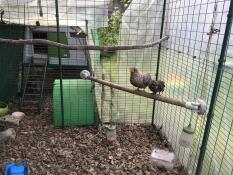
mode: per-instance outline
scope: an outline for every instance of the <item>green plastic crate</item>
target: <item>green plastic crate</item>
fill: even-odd
[[[64,125],[66,126],[85,125],[93,125],[94,123],[94,109],[93,94],[91,88],[92,88],[92,84],[90,80],[74,79],[64,79],[63,81],[63,85],[64,117]],[[60,83],[59,79],[54,81],[53,94],[53,124],[57,127],[61,126],[62,125],[61,120],[61,104],[60,87]]]

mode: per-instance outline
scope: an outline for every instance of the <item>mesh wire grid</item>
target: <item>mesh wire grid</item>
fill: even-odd
[[[157,66],[158,47],[129,51],[118,51],[114,53],[107,53],[96,51],[68,51],[61,50],[61,62],[65,89],[70,89],[64,92],[64,113],[75,114],[70,116],[80,115],[86,119],[78,124],[82,124],[88,121],[87,113],[79,109],[88,108],[88,102],[95,104],[91,110],[98,112],[102,122],[135,123],[151,123],[153,113],[154,119],[153,123],[157,126],[162,126],[162,131],[172,145],[179,159],[191,175],[195,173],[206,120],[206,116],[198,116],[190,111],[160,102],[155,101],[155,111],[153,111],[153,101],[106,87],[96,83],[89,87],[91,93],[83,94],[81,99],[68,100],[74,96],[71,89],[87,87],[81,83],[68,83],[79,78],[79,72],[84,69],[88,69],[96,76],[130,88],[128,67],[136,66],[143,72],[149,73],[155,79],[158,65],[158,77],[166,82],[166,88],[162,95],[187,101],[191,101],[200,98],[207,102],[207,106],[209,106],[212,93],[226,25],[230,1],[212,0],[196,0],[192,1],[178,0],[155,1],[151,0],[135,0],[124,6],[117,1],[97,0],[93,1],[84,0],[80,1],[58,1],[60,30],[59,36],[61,42],[68,44],[91,44],[100,45],[105,42],[106,37],[101,36],[101,29],[105,28],[107,32],[109,26],[119,28],[119,33],[115,32],[119,45],[142,44],[158,40],[162,31],[162,36],[169,35],[169,40],[163,43],[160,51],[160,61]],[[233,30],[231,35],[224,67],[224,72],[221,78],[221,84],[214,109],[214,115],[211,125],[210,133],[203,165],[202,174],[232,174],[233,169],[231,164],[232,158],[232,111],[231,107],[233,102],[232,75],[233,46],[232,42]],[[57,41],[55,1],[42,1],[41,6],[36,3],[18,1],[10,2],[0,1],[0,8],[4,10],[3,21],[7,24],[0,24],[6,26],[13,23],[25,27],[25,39],[40,38]],[[56,48],[37,46],[26,46],[21,50],[24,54],[17,53],[15,57],[22,58],[23,71],[21,71],[22,87],[21,92],[29,96],[30,100],[35,101],[33,94],[35,88],[41,96],[41,88],[45,89],[43,93],[51,93],[54,87],[54,80],[60,78],[59,71],[59,60]],[[179,146],[179,137],[182,129],[189,124],[190,120],[193,128],[195,128],[195,137],[192,149],[186,149]],[[119,14],[120,20],[111,26],[111,14]],[[8,34],[1,33],[3,38],[13,36],[14,28],[10,27]],[[7,66],[8,70],[13,71],[16,76],[18,68]],[[65,121],[68,125],[76,117],[69,117]],[[88,36],[75,35],[80,31],[84,31]],[[60,102],[60,91],[53,97]],[[164,3],[165,1],[165,17],[162,21]],[[160,31],[162,22],[164,22],[164,30]],[[2,74],[7,74],[5,69],[1,69]],[[26,80],[35,82],[30,83],[26,86]],[[85,101],[86,106],[78,106]],[[45,67],[47,61],[46,74],[44,79]],[[2,62],[4,55],[0,53]],[[24,36],[19,36],[14,39],[19,39]],[[7,88],[12,85],[6,84]],[[16,77],[14,83],[18,82]]]

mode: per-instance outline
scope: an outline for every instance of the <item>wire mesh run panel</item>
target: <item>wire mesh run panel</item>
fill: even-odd
[[[63,80],[63,89],[64,111],[64,125],[66,126],[81,125],[90,125],[94,124],[94,107],[93,96],[92,85],[91,81],[89,81],[78,79],[66,79],[68,80]],[[62,126],[61,107],[60,84],[60,80],[55,80],[53,90],[53,124],[57,127]]]
[[[141,45],[153,42],[165,36],[170,38],[157,46],[144,49],[108,51],[104,50],[84,50],[80,51],[60,49],[51,46],[27,45],[22,48],[7,47],[1,44],[0,53],[0,75],[1,79],[0,90],[0,98],[2,99],[12,95],[15,90],[12,85],[16,85],[17,80],[16,76],[19,60],[31,65],[31,58],[41,66],[45,63],[51,68],[47,70],[47,65],[43,68],[45,86],[55,79],[60,78],[63,84],[63,101],[61,97],[60,80],[55,80],[53,90],[53,124],[58,127],[62,125],[62,102],[64,106],[64,126],[79,125],[91,125],[95,123],[95,111],[100,117],[102,123],[151,124],[158,127],[166,137],[188,174],[221,175],[233,174],[233,139],[232,135],[233,129],[233,85],[233,28],[227,26],[232,25],[233,0],[125,0],[79,0],[57,1],[41,1],[41,5],[35,0],[29,2],[0,0],[0,36],[4,38],[45,39],[70,45],[118,45],[122,46],[129,45]],[[191,111],[186,109],[135,95],[86,80],[76,79],[70,79],[79,77],[79,70],[88,69],[95,78],[102,79],[127,88],[134,88],[130,82],[130,76],[129,67],[135,67],[144,73],[150,73],[152,80],[164,80],[166,87],[161,96],[186,101],[201,99],[207,103],[207,115],[199,116]],[[193,144],[191,148],[185,148],[180,145],[179,139],[183,129],[190,124],[195,131]],[[35,72],[37,77],[40,73],[31,66],[32,74],[29,68],[23,71],[28,73],[18,78],[29,77]],[[81,30],[85,32],[85,38],[78,35]],[[21,25],[21,29],[15,29],[12,24]],[[224,60],[223,66],[219,68],[220,60]],[[58,71],[59,59],[61,63],[60,72]],[[229,42],[224,44],[224,38],[228,38]],[[145,92],[151,93],[150,89],[146,87]],[[43,57],[45,58],[43,64],[39,64]],[[206,147],[202,147],[205,140],[207,143]],[[43,94],[43,84],[41,88],[40,94]],[[203,157],[203,162],[199,161],[199,157]],[[50,81],[46,85],[45,78]],[[230,36],[226,37],[227,29]],[[24,94],[29,95],[25,89]],[[38,82],[38,77],[33,78]],[[56,12],[55,6],[59,6]],[[212,121],[207,122],[210,117]],[[221,68],[221,75],[218,73]],[[48,73],[56,74],[52,76]],[[8,89],[11,93],[6,93]],[[26,106],[32,108],[30,104]]]

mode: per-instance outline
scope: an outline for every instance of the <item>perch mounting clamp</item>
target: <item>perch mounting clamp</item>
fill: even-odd
[[[187,109],[193,110],[193,111],[198,113],[199,115],[203,115],[206,111],[206,104],[203,100],[199,99],[198,98],[196,102],[186,102],[186,104],[185,104]]]

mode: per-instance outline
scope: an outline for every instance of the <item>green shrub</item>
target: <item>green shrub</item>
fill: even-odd
[[[99,36],[100,41],[100,45],[117,45],[119,40],[119,31],[121,20],[122,15],[120,11],[119,10],[115,10],[117,11],[114,11],[111,17],[109,18],[108,23],[108,27],[103,28],[99,28],[97,31]]]

